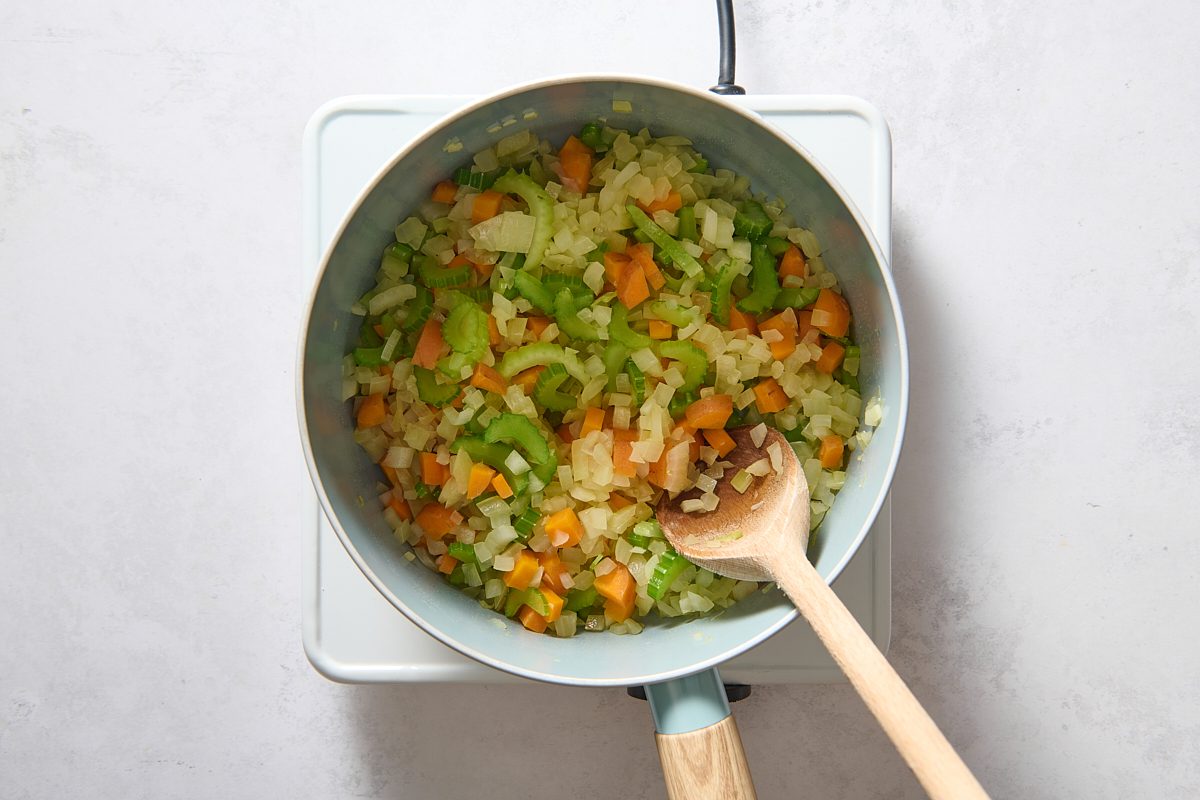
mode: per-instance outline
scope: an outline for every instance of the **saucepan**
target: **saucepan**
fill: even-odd
[[[779,133],[754,114],[714,94],[662,81],[620,76],[574,76],[536,82],[501,92],[451,114],[397,153],[361,192],[324,257],[303,326],[298,381],[300,427],[306,458],[317,493],[334,531],[358,567],[383,596],[423,630],[464,655],[497,669],[538,681],[592,687],[645,686],[663,754],[685,754],[687,765],[664,757],[664,770],[739,776],[750,782],[717,667],[765,640],[797,618],[796,608],[777,590],[756,592],[722,613],[686,621],[649,619],[640,635],[584,634],[565,639],[531,633],[487,611],[431,571],[402,557],[407,546],[397,540],[372,499],[382,474],[354,440],[351,404],[341,401],[342,358],[353,347],[359,324],[349,308],[372,285],[381,250],[393,239],[393,227],[426,200],[432,186],[470,161],[470,156],[525,125],[541,137],[560,142],[590,120],[604,119],[621,128],[687,136],[712,163],[751,178],[754,191],[783,198],[796,219],[818,235],[826,264],[838,275],[852,308],[862,353],[860,379],[863,397],[879,397],[884,415],[870,442],[850,463],[845,486],[819,528],[809,553],[823,579],[832,583],[859,548],[885,500],[900,452],[908,400],[908,362],[902,317],[888,266],[864,219],[835,181],[798,143]],[[735,796],[736,791],[711,784],[692,796]]]

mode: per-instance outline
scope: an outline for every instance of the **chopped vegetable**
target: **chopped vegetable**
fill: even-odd
[[[683,270],[686,275],[693,276],[700,275],[703,270],[700,264],[687,250],[683,245],[672,237],[635,205],[628,205],[626,209],[636,228],[662,250],[664,257]]]
[[[799,248],[793,244],[789,244],[780,261],[778,272],[781,282],[790,277],[802,280],[807,277],[807,262]]]
[[[591,176],[593,151],[575,136],[570,136],[561,149],[559,154],[565,187],[570,191],[581,193],[586,192]]]
[[[601,596],[606,597],[605,613],[616,621],[623,621],[630,616],[636,597],[636,584],[631,574],[625,565],[617,563],[612,570],[603,575],[596,577],[593,586]]]
[[[473,464],[468,479],[467,494],[468,499],[474,499],[485,492],[491,484],[492,478],[496,473],[495,469],[481,463]]]
[[[820,448],[818,452],[818,458],[822,467],[826,469],[839,469],[842,463],[844,448],[844,440],[836,434],[831,434],[821,438]]]
[[[441,539],[455,527],[453,519],[455,512],[444,506],[431,502],[425,505],[416,515],[415,523],[424,533],[427,538],[433,540]]]
[[[527,588],[537,572],[540,566],[536,557],[531,551],[526,549],[521,551],[516,558],[515,564],[512,569],[505,573],[503,580],[505,585],[513,589],[522,589]]]
[[[726,608],[754,590],[754,583],[719,578],[689,563],[666,543],[653,511],[664,496],[695,489],[681,504],[686,514],[718,509],[717,482],[728,479],[736,491],[748,492],[757,478],[783,466],[782,442],[743,470],[727,464],[737,445],[725,426],[752,425],[751,440],[764,445],[769,425],[779,428],[801,457],[813,502],[810,528],[819,525],[844,482],[850,449],[869,446],[870,432],[857,427],[883,418],[878,397],[865,403],[857,388],[863,353],[848,336],[851,319],[836,277],[825,269],[817,237],[778,200],[752,196],[748,180],[716,169],[683,137],[654,138],[650,131],[621,131],[597,121],[586,124],[558,148],[517,127],[431,189],[430,201],[395,227],[395,240],[382,245],[375,284],[350,308],[357,315],[341,376],[341,396],[354,399],[355,438],[382,471],[379,499],[383,519],[415,550],[408,554],[487,607],[519,619],[528,630],[564,638],[592,631],[638,632],[645,614],[676,618]]]
[[[831,337],[843,337],[847,335],[851,318],[849,306],[842,295],[831,289],[822,288],[813,306],[812,315],[812,326]]]
[[[475,366],[470,385],[498,394],[503,395],[507,389],[507,384],[502,375],[492,368],[480,363]]]
[[[729,454],[736,448],[736,444],[730,435],[723,429],[706,430],[701,432],[710,446],[717,451],[718,457],[723,457]]]
[[[381,393],[369,395],[364,399],[358,410],[356,420],[359,428],[369,428],[382,424],[386,418],[385,396]]]
[[[566,508],[546,518],[544,525],[547,534],[551,539],[551,543],[557,547],[573,547],[579,543],[584,533],[583,525],[573,509]]]
[[[496,180],[492,188],[500,192],[517,194],[526,202],[535,222],[533,234],[530,243],[524,268],[533,269],[540,265],[553,232],[554,218],[554,199],[528,176],[510,171]]]
[[[633,309],[651,296],[645,273],[638,263],[631,261],[623,267],[616,284],[617,299],[628,309]]]
[[[780,286],[774,259],[764,245],[755,243],[751,250],[751,293],[737,304],[738,308],[743,311],[757,314],[771,308],[780,290]]]
[[[454,203],[457,191],[457,186],[451,181],[443,181],[438,183],[435,187],[431,198],[433,202],[445,204]]]
[[[820,356],[815,363],[815,368],[820,372],[827,374],[832,374],[842,363],[846,350],[841,344],[835,341],[829,341],[823,348]]]
[[[777,381],[773,378],[766,378],[757,383],[753,388],[756,399],[756,406],[760,413],[772,413],[781,411],[788,406],[787,397]]]
[[[733,396],[722,394],[699,399],[688,406],[685,412],[686,420],[696,429],[712,429],[723,428],[733,412]]]
[[[429,320],[423,328],[412,357],[412,363],[417,366],[429,369],[433,368],[444,351],[446,346],[442,336],[442,327],[440,323],[434,320]]]

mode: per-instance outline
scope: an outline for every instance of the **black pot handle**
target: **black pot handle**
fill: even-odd
[[[736,48],[733,4],[733,0],[716,0],[720,51],[718,83],[709,90],[720,95],[745,95],[745,90],[734,83]]]

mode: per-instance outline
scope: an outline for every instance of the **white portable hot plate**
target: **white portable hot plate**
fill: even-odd
[[[310,486],[306,484],[302,559],[303,645],[311,664],[327,678],[345,682],[516,682],[525,681],[468,659],[423,632],[377,592],[348,556],[324,515]],[[469,96],[395,96],[348,97],[324,105],[311,120],[304,140],[304,285],[310,286],[333,235],[363,188],[398,150],[446,114],[473,101]],[[725,98],[744,105],[806,148],[832,174],[863,213],[890,261],[891,191],[890,135],[885,120],[873,106],[850,96],[770,95]],[[801,618],[765,642],[720,666],[721,677],[729,684],[808,683],[840,681],[843,676],[807,624]],[[834,590],[883,652],[887,652],[891,628],[891,508],[889,499],[857,554],[834,584]]]

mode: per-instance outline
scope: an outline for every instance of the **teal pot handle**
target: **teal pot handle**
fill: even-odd
[[[656,741],[670,800],[753,800],[756,796],[737,726],[731,713],[724,686],[715,668],[696,674],[644,687],[656,727]]]

